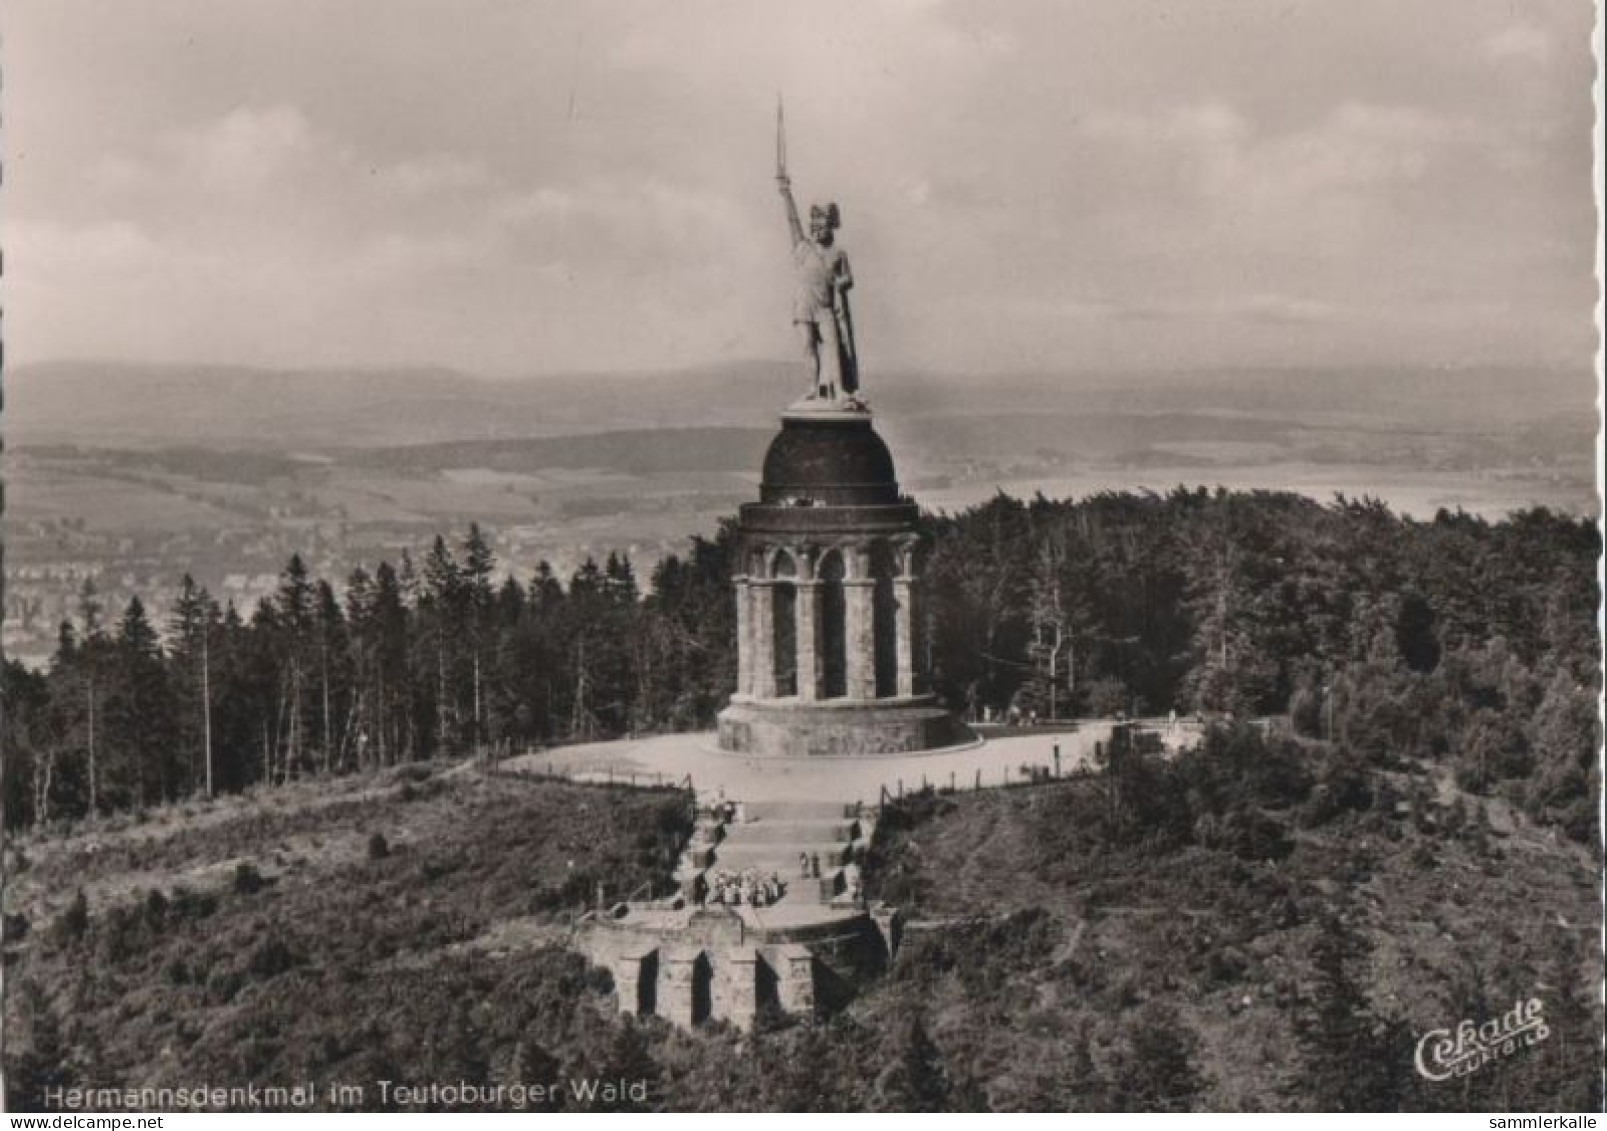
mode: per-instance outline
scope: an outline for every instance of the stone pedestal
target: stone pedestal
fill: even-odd
[[[716,956],[713,979],[712,1016],[727,1021],[736,1027],[745,1030],[751,1028],[757,1014],[757,992],[758,954],[752,946],[726,950]]]
[[[671,946],[663,949],[660,954],[656,1009],[657,1014],[683,1027],[689,1027],[704,1019],[700,1014],[707,1004],[698,1000],[703,996],[698,985],[702,967],[706,965],[701,948],[686,946]]]
[[[814,958],[808,947],[796,944],[788,944],[770,948],[769,954],[775,971],[778,1002],[782,1010],[790,1014],[812,1017],[815,1011]]]
[[[920,567],[918,509],[899,492],[890,453],[872,427],[869,411],[835,410],[787,415],[766,457],[759,503],[742,506],[738,531],[740,559],[746,572],[737,579],[738,689],[719,722],[720,745],[728,751],[769,756],[815,756],[910,753],[974,741],[974,736],[930,695],[915,621]],[[776,673],[796,671],[796,682],[781,686]],[[877,681],[878,652],[888,670]],[[778,624],[777,613],[793,619]]]
[[[911,697],[906,699],[822,700],[807,704],[790,699],[765,701],[735,699],[719,717],[719,743],[722,749],[756,756],[794,757],[907,754],[976,742],[975,736],[952,714],[930,697]]]

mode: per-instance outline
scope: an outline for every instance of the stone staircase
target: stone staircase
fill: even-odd
[[[774,907],[803,904],[826,905],[844,894],[843,867],[863,854],[869,842],[871,822],[859,815],[858,806],[827,802],[767,801],[740,805],[741,820],[702,819],[683,860],[680,878],[683,891],[691,898],[698,875],[723,870],[733,873],[753,869],[762,876],[777,874],[786,886],[786,893]],[[802,875],[801,857],[818,864],[819,877]]]
[[[750,802],[735,807],[743,819],[727,813],[722,801],[701,809],[676,874],[681,894],[649,903],[623,903],[586,917],[582,943],[594,962],[611,969],[621,1012],[656,1014],[684,1027],[718,1019],[746,1029],[765,1007],[803,1016],[838,1007],[855,986],[884,967],[893,945],[894,912],[850,899],[843,869],[863,857],[874,831],[875,816],[855,804],[804,802]],[[786,889],[779,901],[762,906],[697,905],[694,893],[720,870],[736,874],[751,867],[762,876],[779,875]],[[800,855],[819,862],[819,876],[801,876]]]

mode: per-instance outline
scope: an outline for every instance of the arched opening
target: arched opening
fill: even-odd
[[[772,587],[772,630],[773,650],[770,658],[775,675],[775,693],[777,697],[791,697],[797,694],[796,566],[791,556],[786,551],[779,551],[772,565],[772,575],[776,580]]]
[[[658,956],[656,951],[643,959],[638,968],[635,989],[638,1013],[645,1016],[655,1014],[657,1007]]]
[[[763,1017],[775,1017],[780,1015],[782,1010],[779,988],[779,979],[777,973],[762,956],[756,965],[756,988],[755,997],[756,1015]]]
[[[839,698],[847,695],[846,617],[845,591],[843,583],[845,568],[841,553],[833,549],[822,558],[819,570],[819,608],[823,698]]]
[[[692,1015],[691,1020],[694,1025],[703,1024],[712,1014],[712,990],[713,974],[711,964],[705,952],[699,952],[693,964],[692,975]]]
[[[896,558],[887,543],[877,542],[872,545],[870,553],[870,573],[875,582],[873,593],[873,625],[875,692],[877,698],[897,695],[897,603],[893,580],[897,572]]]

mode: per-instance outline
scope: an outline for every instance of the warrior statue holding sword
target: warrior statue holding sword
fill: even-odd
[[[792,317],[812,380],[807,400],[827,403],[830,407],[864,408],[857,395],[858,385],[857,358],[847,292],[853,282],[847,256],[835,243],[835,231],[840,225],[840,210],[835,203],[811,206],[808,232],[803,229],[786,170],[784,124],[781,105],[778,99],[777,130],[777,184],[786,208],[792,241],[794,288]]]

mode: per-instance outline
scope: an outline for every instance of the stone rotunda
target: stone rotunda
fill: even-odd
[[[923,556],[915,502],[900,493],[891,452],[873,428],[871,412],[852,401],[801,402],[786,413],[764,461],[760,501],[741,506],[738,532],[739,572],[735,578],[739,662],[737,690],[719,720],[719,744],[726,751],[763,756],[841,756],[907,753],[973,742],[975,736],[930,694],[920,601]]]

